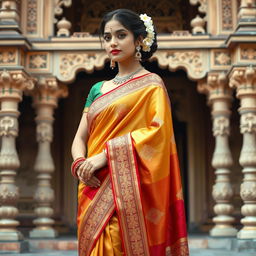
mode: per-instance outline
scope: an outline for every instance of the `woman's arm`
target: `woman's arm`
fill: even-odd
[[[81,120],[73,141],[71,149],[71,152],[73,159],[74,160],[80,157],[85,157],[86,153],[86,146],[88,138],[88,130],[87,117],[87,113],[83,113]]]
[[[89,158],[80,165],[77,170],[77,174],[79,179],[87,185],[96,187],[100,185],[100,184],[99,180],[95,177],[94,178],[93,174],[96,170],[101,168],[107,164],[107,160],[104,152],[103,152]],[[88,138],[88,132],[87,113],[83,113],[80,123],[72,144],[71,151],[73,159],[74,160],[80,157],[85,157],[86,153],[86,146]]]

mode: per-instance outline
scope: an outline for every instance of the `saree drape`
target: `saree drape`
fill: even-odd
[[[88,116],[89,135],[88,146],[88,157],[98,154],[105,148],[107,152],[108,163],[107,167],[97,171],[96,175],[102,182],[101,187],[96,189],[87,187],[82,183],[79,184],[78,197],[78,228],[79,256],[99,256],[122,255],[133,256],[137,255],[154,256],[170,255],[175,256],[185,256],[189,255],[187,240],[185,217],[179,166],[173,130],[169,98],[162,80],[159,76],[154,73],[150,73],[130,80],[95,100],[89,109]]]

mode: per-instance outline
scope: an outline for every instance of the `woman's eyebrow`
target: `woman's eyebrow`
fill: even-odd
[[[113,32],[115,33],[124,32],[128,31],[124,29],[120,29],[115,31]],[[104,35],[109,34],[111,34],[111,32],[104,32]]]

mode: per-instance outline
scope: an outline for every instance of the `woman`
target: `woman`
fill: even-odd
[[[183,256],[188,255],[184,209],[177,154],[172,126],[170,107],[167,94],[162,80],[158,75],[149,72],[142,67],[140,62],[148,59],[157,49],[156,35],[151,18],[144,14],[140,16],[130,10],[119,9],[105,15],[100,26],[100,34],[103,39],[103,44],[106,51],[111,60],[111,68],[118,64],[118,74],[113,80],[97,82],[90,91],[80,123],[72,145],[72,154],[74,161],[72,165],[72,173],[80,180],[78,195],[78,226],[79,256],[145,255],[158,256],[168,255]]]

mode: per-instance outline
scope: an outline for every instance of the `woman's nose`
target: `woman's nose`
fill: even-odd
[[[114,36],[111,38],[111,42],[109,43],[111,43],[111,47],[118,45],[117,44],[116,38]]]

